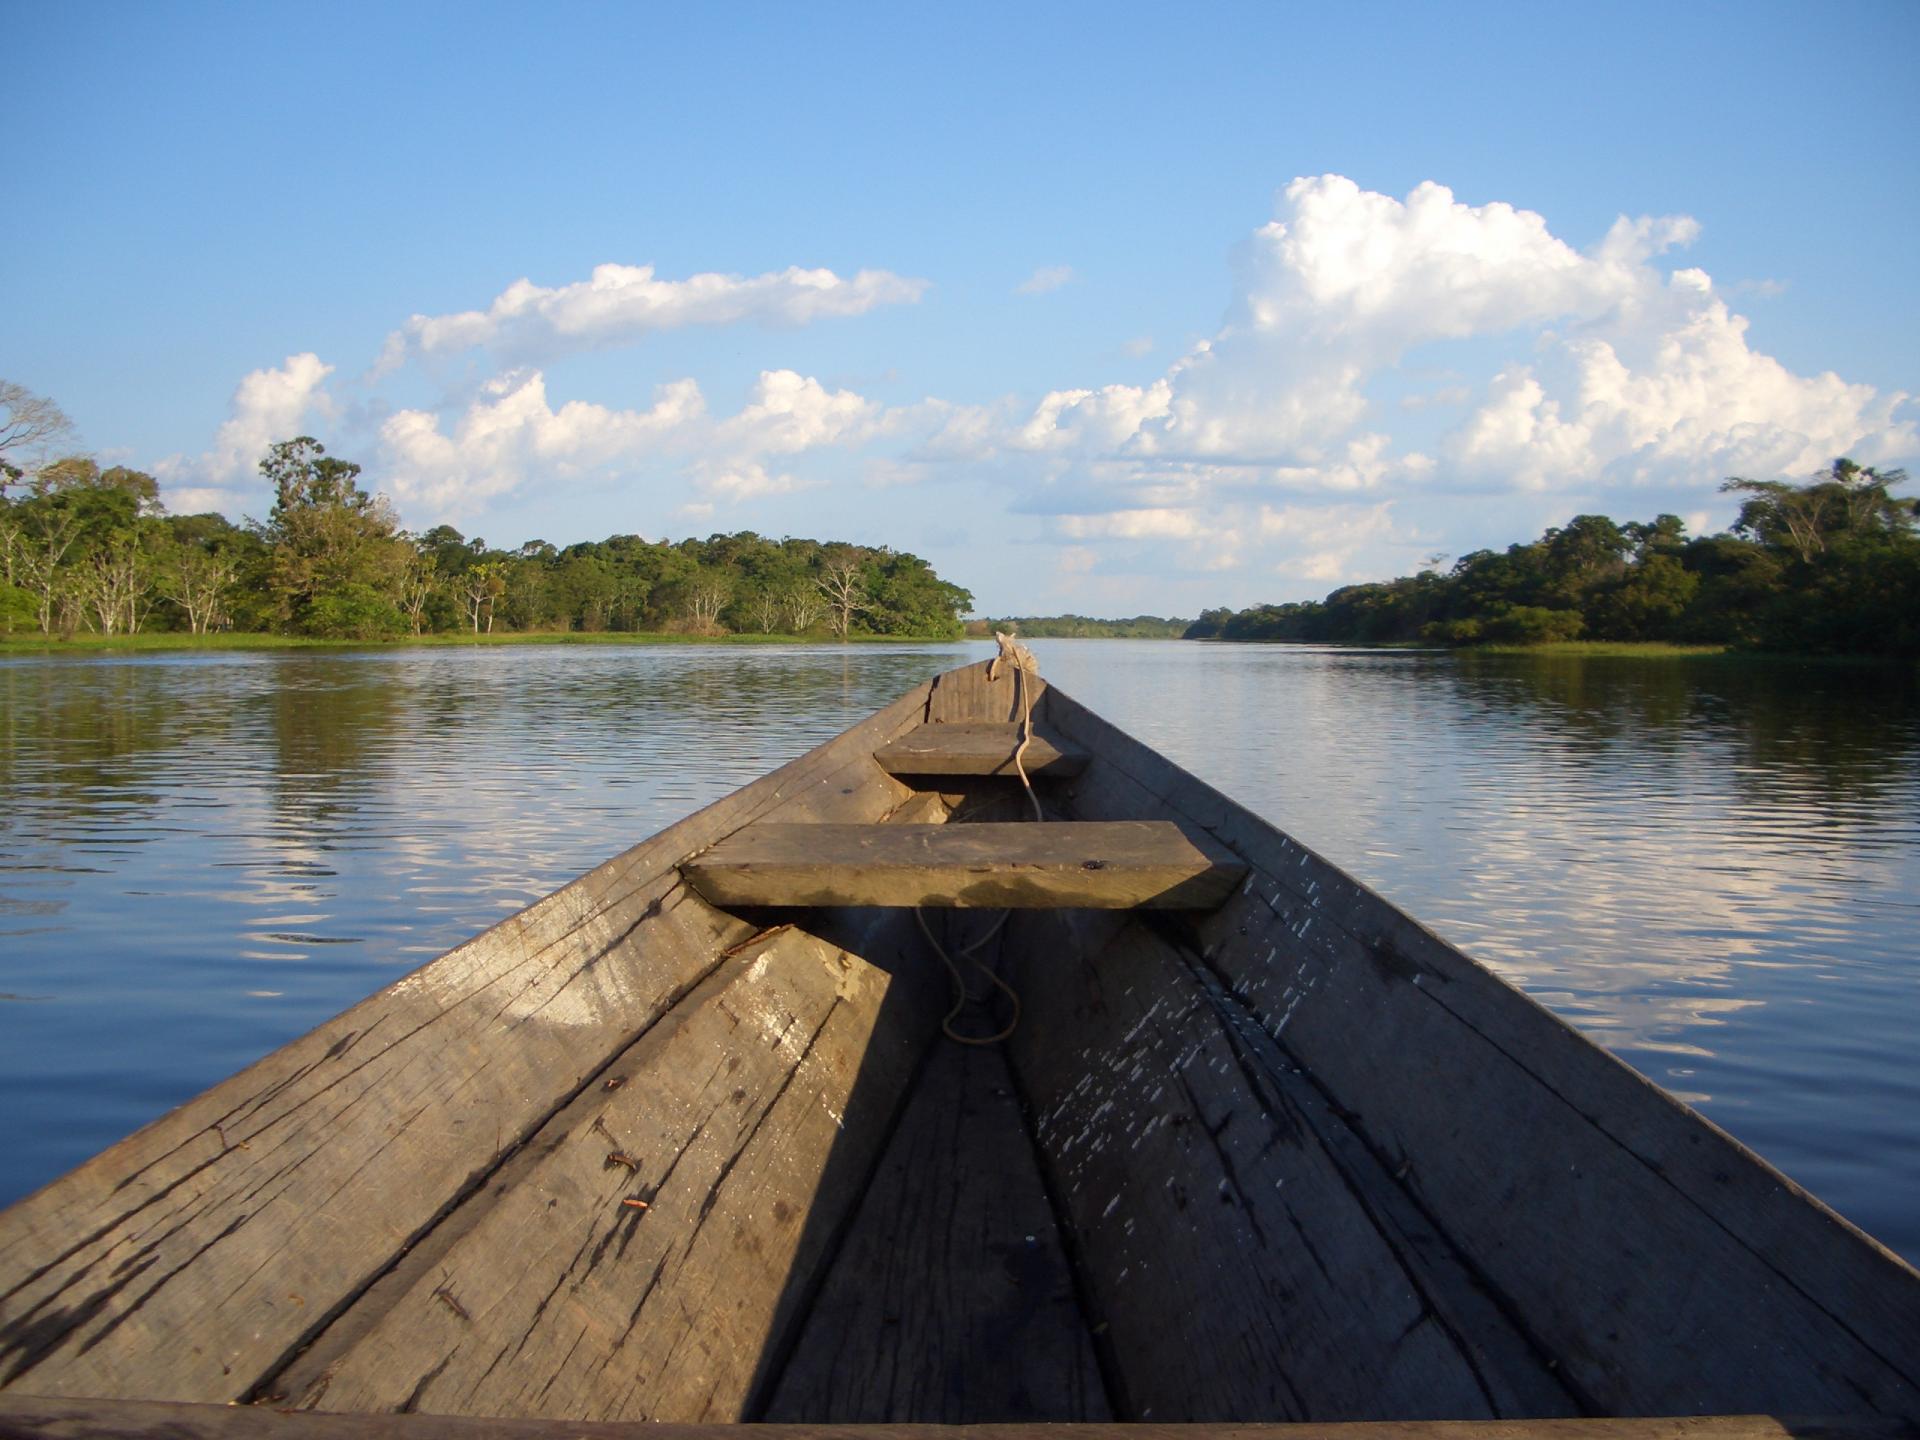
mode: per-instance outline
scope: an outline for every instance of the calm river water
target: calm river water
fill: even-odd
[[[1911,673],[1698,662],[1477,657],[1159,642],[1035,641],[1044,673],[1055,683],[1368,882],[1721,1124],[1898,1251],[1920,1260],[1920,689]],[[14,1199],[171,1106],[618,850],[840,730],[918,681],[990,646],[827,648],[579,647],[0,660],[0,1204]]]

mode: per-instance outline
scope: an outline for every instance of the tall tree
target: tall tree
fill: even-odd
[[[403,632],[408,626],[396,603],[414,549],[400,537],[398,523],[389,503],[359,487],[360,466],[328,455],[320,442],[307,435],[273,445],[259,469],[274,488],[275,499],[262,535],[271,548],[270,582],[283,622],[300,632],[349,638],[371,638]]]

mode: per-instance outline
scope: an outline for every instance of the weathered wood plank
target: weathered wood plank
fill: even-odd
[[[1920,1413],[1920,1276],[1716,1128],[1329,864],[1053,690],[1047,722],[1100,757],[1064,802],[1085,818],[1160,812],[1205,829],[1259,863],[1244,892],[1195,927],[1208,964],[1406,1182],[1408,1193],[1443,1227],[1488,1289],[1527,1330],[1590,1409],[1618,1413],[1773,1410]]]
[[[916,825],[756,825],[742,829],[683,865],[688,881],[712,903],[725,907],[848,906],[1190,908],[1218,904],[1244,876],[1245,865],[1224,848],[1163,821],[1120,821],[1095,825],[999,823]]]
[[[927,1424],[849,1425],[708,1425],[480,1418],[418,1414],[338,1415],[258,1407],[37,1397],[16,1394],[0,1395],[0,1436],[7,1440],[97,1440],[106,1436],[137,1440],[445,1440],[1900,1440],[1914,1431],[1901,1421],[1730,1416],[1673,1418],[1322,1424],[987,1424],[957,1427]]]
[[[0,1215],[0,1389],[222,1401],[246,1394],[476,1187],[551,1114],[754,928],[685,892],[673,867],[687,853],[759,817],[876,819],[914,794],[875,766],[870,752],[923,720],[930,687],[923,686],[849,732],[612,860],[169,1114]]]
[[[1000,776],[1016,778],[1021,767],[1033,778],[1063,778],[1078,774],[1087,767],[1087,753],[1036,731],[1020,756],[1020,767],[1013,760],[1020,747],[1023,728],[1019,723],[957,722],[922,726],[875,751],[875,759],[886,771],[897,776]]]
[[[888,1121],[934,1022],[929,1007],[890,1007],[886,973],[801,931],[785,928],[743,949],[609,1067],[622,1083],[591,1088],[532,1139],[528,1163],[503,1183],[475,1224],[336,1354],[323,1340],[285,1376],[286,1404],[338,1411],[422,1410],[450,1414],[699,1420],[738,1418],[769,1352],[798,1312],[838,1221],[863,1189]]]
[[[1047,958],[1013,977],[1025,1000],[1022,1024],[1009,1043],[1016,1078],[1027,1098],[1050,1189],[1066,1213],[1092,1320],[1105,1325],[1119,1414],[1151,1421],[1314,1420],[1491,1416],[1497,1403],[1470,1346],[1448,1328],[1325,1149],[1181,964],[1136,917],[1126,917],[1103,944],[1099,933],[1112,923],[1037,912],[1020,918],[1009,948]]]
[[[1096,1358],[1000,1050],[938,1042],[927,1059],[902,1119],[809,1317],[764,1418],[772,1422],[863,1423],[894,1421],[951,1424],[1025,1420],[1080,1421],[1110,1418]]]
[[[990,662],[982,662],[939,675],[932,681],[924,712],[925,723],[1004,723],[1022,720],[1027,705],[1037,711],[1048,684],[1038,676],[1020,673],[1010,666],[1000,666],[997,678],[989,679]]]

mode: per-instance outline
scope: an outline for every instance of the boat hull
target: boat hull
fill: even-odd
[[[610,1421],[859,1423],[1427,1421],[1744,1414],[1853,1416],[1863,1426],[1920,1415],[1920,1276],[1727,1136],[1311,851],[1032,676],[974,666],[939,677],[816,751],[642,844],[258,1063],[0,1216],[0,1417],[17,1396],[249,1404],[273,1411]],[[1004,726],[1030,707],[1064,763],[1035,781],[1049,821],[1168,823],[1232,858],[1238,882],[1197,909],[1023,908],[1006,918],[827,901],[804,909],[720,908],[687,881],[700,855],[761,825],[916,826],[1010,822],[1026,812],[1022,783],[996,764],[941,767],[938,726]],[[931,940],[953,958],[972,948],[1017,1001],[957,1005]],[[903,779],[874,756],[936,756]]]

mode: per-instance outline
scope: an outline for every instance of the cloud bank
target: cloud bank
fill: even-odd
[[[347,410],[328,390],[333,367],[306,353],[245,377],[206,453],[165,472],[176,485],[234,486],[268,445],[322,416],[370,418],[345,443],[375,447],[368,474],[415,524],[479,517],[508,498],[563,501],[583,489],[645,489],[651,514],[752,519],[755,508],[805,490],[818,526],[904,531],[925,484],[952,483],[999,509],[993,530],[1051,550],[1063,577],[1217,580],[1223,570],[1287,594],[1405,570],[1431,549],[1458,549],[1462,516],[1500,512],[1481,528],[1521,539],[1518,517],[1602,507],[1635,514],[1645,499],[1707,511],[1725,475],[1804,476],[1844,453],[1867,463],[1896,463],[1920,450],[1911,398],[1826,374],[1798,375],[1751,343],[1749,323],[1705,272],[1675,261],[1701,231],[1690,216],[1623,217],[1585,246],[1555,234],[1542,215],[1504,203],[1469,204],[1432,182],[1399,199],[1326,174],[1292,181],[1232,254],[1224,318],[1155,377],[1138,384],[1063,374],[1056,389],[979,404],[938,397],[894,405],[774,362],[757,366],[737,409],[717,414],[693,378],[671,380],[626,407],[549,394],[544,361],[583,350],[621,348],[685,326],[756,326],[774,330],[755,347],[778,354],[778,330],[919,301],[929,283],[882,271],[787,270],[662,280],[647,266],[601,265],[585,280],[549,288],[518,280],[481,309],[412,318],[394,332],[372,374],[375,398]],[[490,355],[496,370],[479,389],[400,409],[377,403],[383,374],[417,357]],[[1066,266],[1036,270],[1018,292],[1039,295],[1075,278]],[[1142,353],[1121,313],[1107,353]]]

